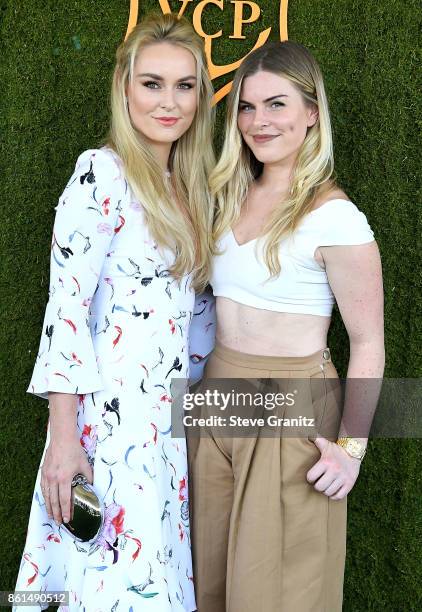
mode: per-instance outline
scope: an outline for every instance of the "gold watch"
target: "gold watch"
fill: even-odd
[[[336,443],[344,449],[350,456],[355,458],[361,460],[363,459],[366,453],[366,449],[363,443],[358,440],[354,438],[346,437],[342,437],[337,439]]]

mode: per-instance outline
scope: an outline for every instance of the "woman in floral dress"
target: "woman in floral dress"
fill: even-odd
[[[105,148],[86,151],[78,159],[74,173],[59,200],[52,241],[50,291],[39,352],[28,391],[49,400],[50,416],[46,444],[37,478],[16,590],[35,591],[69,591],[69,604],[59,610],[99,612],[123,610],[161,612],[195,610],[189,526],[187,469],[185,440],[171,437],[171,380],[176,377],[189,377],[188,332],[194,305],[195,289],[203,287],[208,274],[211,209],[205,182],[211,165],[211,85],[207,76],[201,40],[186,21],[167,15],[144,20],[118,50],[112,88],[112,112],[110,138]],[[91,545],[75,541],[62,527],[70,519],[71,480],[75,473],[84,474],[105,505],[105,522],[99,537]]]

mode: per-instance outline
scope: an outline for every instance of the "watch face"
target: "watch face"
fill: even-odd
[[[348,444],[350,451],[355,452],[353,453],[359,452],[359,450],[358,445],[357,445],[355,440],[350,440]]]
[[[363,450],[363,445],[357,441],[353,439],[351,439],[350,441],[349,439],[347,446],[347,450],[355,457],[359,458],[362,456]]]
[[[353,438],[340,438],[337,442],[341,447],[343,447],[346,452],[351,456],[358,459],[363,459],[366,451],[364,444],[357,440]]]

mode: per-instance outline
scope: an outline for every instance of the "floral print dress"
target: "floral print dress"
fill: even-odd
[[[155,612],[192,611],[196,609],[193,584],[189,522],[187,464],[185,439],[171,438],[171,380],[175,377],[188,378],[189,362],[187,343],[189,327],[194,307],[194,294],[188,276],[179,284],[167,272],[174,256],[168,251],[157,248],[146,227],[143,208],[132,192],[125,178],[121,161],[109,148],[85,151],[79,158],[74,172],[58,203],[52,243],[50,289],[39,352],[28,391],[47,399],[49,391],[78,394],[77,424],[81,443],[93,468],[93,486],[105,505],[105,523],[99,538],[92,544],[79,543],[48,518],[40,485],[40,469],[37,474],[26,541],[15,590],[52,591],[69,591],[70,603],[58,610],[94,612],[145,611]],[[49,426],[42,463],[49,440]]]

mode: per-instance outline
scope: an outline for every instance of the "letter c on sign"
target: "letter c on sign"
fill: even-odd
[[[224,0],[203,0],[195,7],[193,14],[193,24],[196,31],[201,37],[210,39],[211,38],[217,38],[222,36],[222,30],[220,30],[214,34],[208,34],[204,32],[202,25],[202,14],[204,9],[206,5],[211,4],[215,5],[222,11],[224,8]]]

